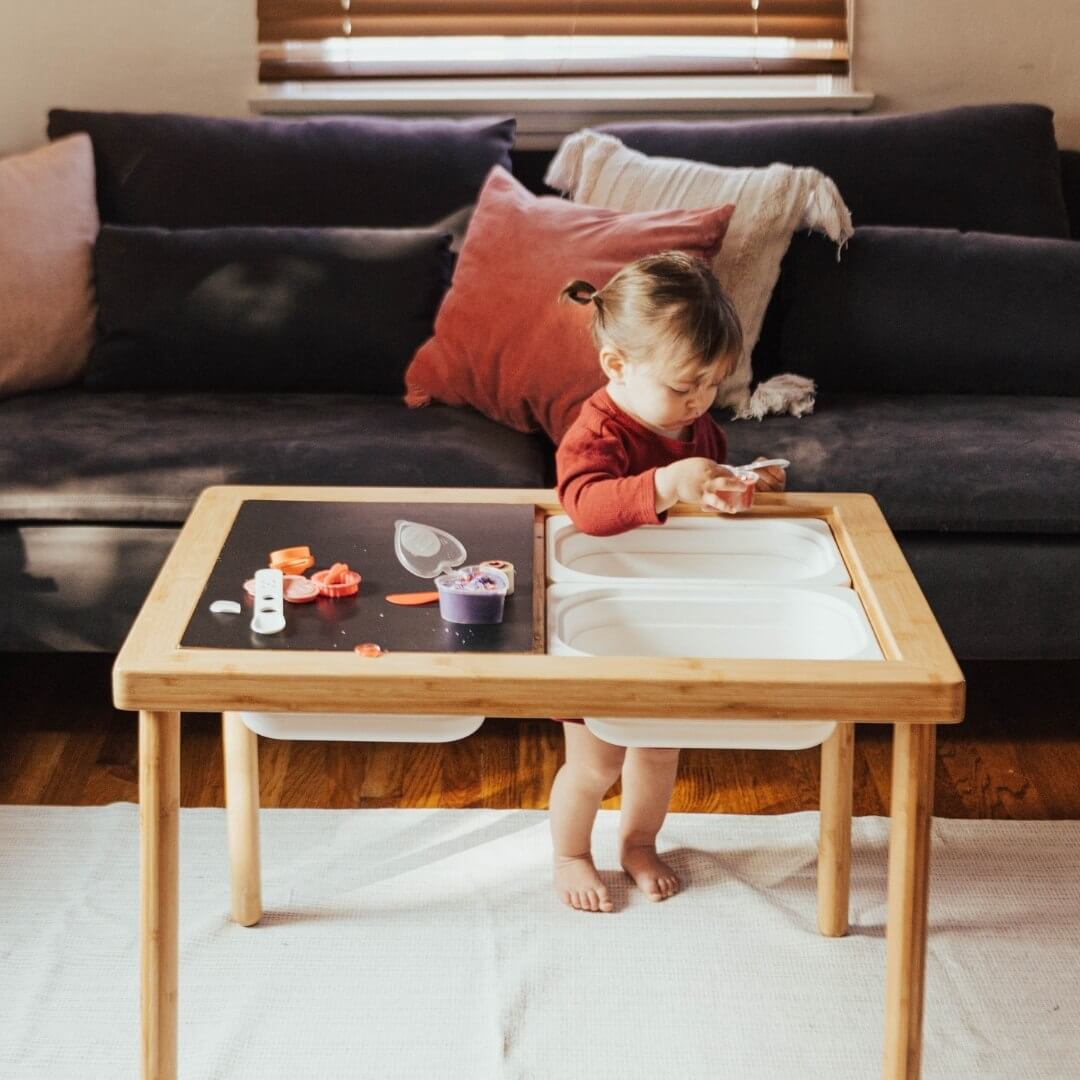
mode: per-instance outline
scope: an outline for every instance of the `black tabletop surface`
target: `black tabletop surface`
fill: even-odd
[[[357,643],[373,642],[389,650],[432,652],[462,651],[512,653],[533,653],[533,567],[534,507],[530,505],[421,503],[368,503],[249,500],[243,502],[181,641],[181,647],[323,650],[352,650]],[[432,580],[414,576],[398,562],[394,549],[394,524],[399,518],[431,525],[453,534],[466,547],[468,564],[499,558],[514,563],[517,584],[514,593],[506,599],[503,623],[491,626],[470,626],[442,621],[437,603],[422,607],[400,607],[386,602],[386,594],[435,590]],[[307,544],[316,560],[310,573],[342,561],[362,574],[360,592],[354,597],[283,605],[287,626],[279,634],[259,635],[250,630],[253,602],[242,586],[259,569],[268,565],[270,551]],[[212,614],[208,606],[216,599],[239,600],[242,614]]]

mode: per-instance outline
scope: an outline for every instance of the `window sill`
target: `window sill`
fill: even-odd
[[[506,113],[518,118],[517,146],[526,149],[553,149],[563,137],[581,128],[623,121],[656,120],[698,120],[768,113],[865,111],[874,104],[873,93],[851,90],[848,79],[831,76],[739,77],[723,76],[654,76],[650,77],[608,77],[344,80],[333,82],[291,82],[261,85],[248,101],[252,111],[262,114],[366,113],[403,116],[445,116]]]

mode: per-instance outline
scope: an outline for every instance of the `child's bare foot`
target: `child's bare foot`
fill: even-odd
[[[658,902],[674,895],[680,890],[680,880],[675,872],[657,856],[655,845],[624,847],[621,854],[621,863],[624,869],[633,879],[638,887],[649,899]]]
[[[555,890],[563,902],[577,910],[597,912],[611,912],[614,906],[597,872],[590,856],[556,856],[554,860],[554,880]]]

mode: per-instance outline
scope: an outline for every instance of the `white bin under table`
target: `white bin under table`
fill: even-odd
[[[548,652],[558,655],[756,659],[883,660],[883,656],[827,524],[817,519],[759,519],[675,518],[662,526],[640,528],[614,537],[593,537],[579,532],[565,515],[549,518],[547,532],[548,606]],[[627,746],[800,749],[822,744],[835,730],[834,721],[655,719],[644,718],[584,717],[588,729],[607,742]]]

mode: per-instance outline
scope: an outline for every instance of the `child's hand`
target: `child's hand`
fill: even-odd
[[[755,488],[754,483],[748,479],[738,477],[724,471],[708,483],[702,499],[703,508],[710,509],[730,514],[736,514],[743,510],[750,509]]]
[[[762,492],[784,492],[786,485],[786,470],[778,466],[771,466],[757,471],[759,477],[755,490]],[[760,456],[754,461],[763,461],[768,459]]]
[[[665,511],[679,501],[700,505],[707,502],[707,485],[711,487],[718,477],[729,476],[727,472],[710,459],[702,457],[695,457],[681,460],[657,469],[654,475],[654,483],[656,494],[656,508],[658,513]]]

